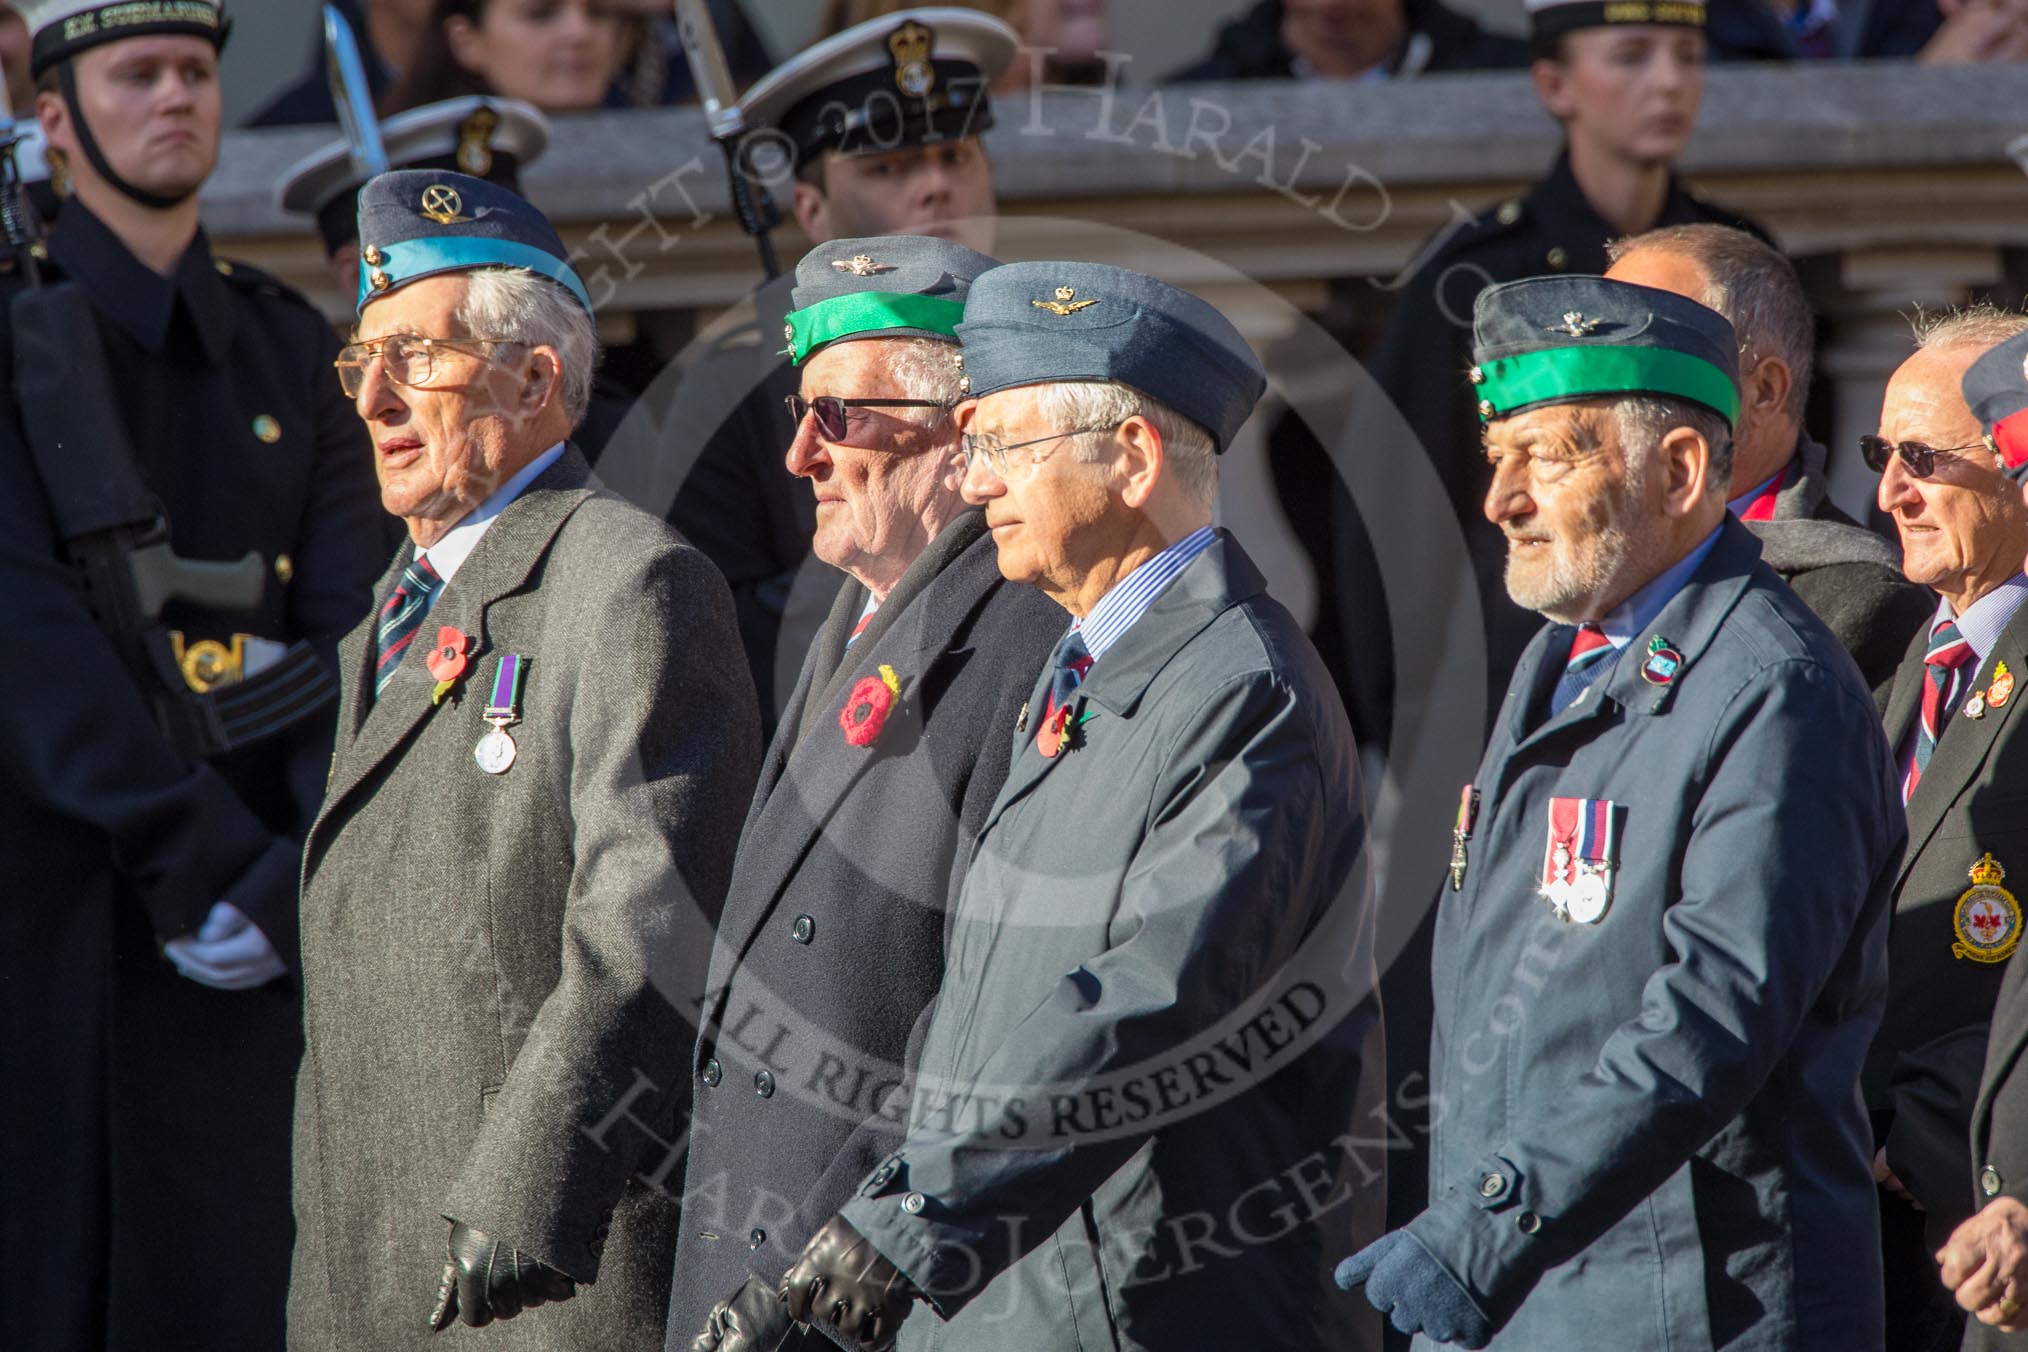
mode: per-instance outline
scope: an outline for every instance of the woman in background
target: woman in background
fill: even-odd
[[[383,111],[394,112],[462,95],[487,94],[523,100],[550,114],[576,112],[626,104],[614,86],[641,37],[641,22],[614,0],[438,0],[415,65],[391,89]]]

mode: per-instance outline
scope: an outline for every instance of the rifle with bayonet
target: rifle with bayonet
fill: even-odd
[[[706,0],[674,0],[680,40],[697,89],[710,134],[725,156],[733,209],[744,231],[754,238],[766,279],[771,281],[782,273],[770,234],[783,220],[750,156],[745,118]]]

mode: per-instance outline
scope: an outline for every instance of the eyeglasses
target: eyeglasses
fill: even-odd
[[[440,353],[456,353],[490,361],[496,348],[525,346],[513,340],[489,339],[443,339],[396,333],[383,338],[342,348],[333,364],[337,370],[342,391],[349,398],[356,399],[364,384],[367,367],[378,358],[388,379],[407,387],[426,388],[450,365]]]
[[[849,434],[849,408],[943,408],[947,406],[937,401],[917,399],[850,399],[826,394],[807,401],[797,394],[785,396],[785,404],[798,427],[806,415],[814,415],[819,433],[828,441],[844,442]]]
[[[982,458],[995,475],[1004,478],[1008,477],[1011,464],[1010,453],[1026,448],[1077,436],[1108,432],[1111,428],[1068,430],[1020,442],[1003,445],[990,435],[963,434],[960,439],[968,470]],[[1031,470],[1039,466],[1044,456],[1032,456],[1027,466]]]
[[[1898,457],[1910,475],[1917,479],[1927,479],[1935,470],[1937,457],[1984,449],[1983,443],[1950,448],[1935,448],[1920,442],[1908,441],[1897,444],[1877,435],[1863,435],[1858,439],[1864,463],[1876,473],[1884,473],[1891,459]]]

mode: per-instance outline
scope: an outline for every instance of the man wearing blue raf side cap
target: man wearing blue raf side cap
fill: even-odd
[[[291,1349],[419,1348],[455,1320],[474,1327],[520,1316],[490,1338],[501,1347],[660,1352],[677,1201],[650,1183],[681,1126],[687,1028],[679,1003],[698,988],[757,756],[757,719],[722,579],[663,524],[602,489],[568,436],[587,402],[598,348],[589,300],[549,222],[507,189],[462,175],[426,169],[377,176],[360,192],[361,291],[355,341],[339,355],[336,375],[371,434],[384,508],[405,522],[410,537],[376,588],[373,613],[340,644],[340,729],[324,803],[305,845],[300,906],[307,1050],[297,1084]]]
[[[1506,587],[1516,603],[1548,617],[1516,670],[1475,780],[1465,787],[1435,927],[1431,1095],[1446,1108],[1432,1144],[1427,1210],[1338,1268],[1416,1344],[1573,1352],[1654,1352],[1746,1347],[1793,1352],[1882,1346],[1881,1266],[1868,1122],[1854,1087],[1885,1001],[1888,902],[1905,827],[1867,687],[1837,640],[1760,559],[1758,539],[1727,512],[1732,427],[1739,405],[1737,340],[1723,317],[1677,294],[1604,279],[1550,277],[1491,287],[1476,304],[1473,382],[1494,477],[1484,511],[1507,537]]]
[[[1263,391],[1266,377],[1244,339],[1211,305],[1173,286],[1123,269],[1076,263],[1020,263],[994,269],[974,282],[959,330],[970,400],[961,407],[969,500],[982,506],[1004,576],[1043,591],[1070,619],[1012,727],[1013,766],[971,853],[947,933],[944,982],[923,1038],[905,1137],[808,1244],[782,1285],[792,1313],[863,1345],[966,1349],[1317,1347],[1320,1259],[1343,1135],[1373,1014],[1369,908],[1360,867],[1364,822],[1349,726],[1316,654],[1234,538],[1211,527],[1218,461]],[[906,1319],[919,1297],[935,1315]]]

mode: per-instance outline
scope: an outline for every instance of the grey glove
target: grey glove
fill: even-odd
[[[795,1324],[780,1296],[751,1276],[738,1290],[712,1308],[703,1330],[690,1345],[690,1352],[778,1352],[795,1335]]]
[[[435,1310],[431,1317],[431,1331],[440,1333],[456,1319],[471,1327],[480,1327],[552,1301],[570,1300],[576,1293],[575,1282],[565,1274],[461,1222],[453,1221],[449,1244],[449,1260],[445,1265]]]
[[[917,1291],[914,1285],[842,1216],[835,1215],[814,1235],[783,1279],[780,1294],[790,1316],[801,1323],[826,1323],[849,1339],[874,1352],[891,1347],[897,1329],[911,1311]]]

